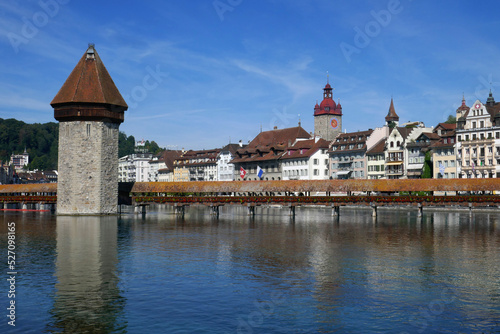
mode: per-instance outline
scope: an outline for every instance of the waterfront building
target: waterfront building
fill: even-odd
[[[336,179],[362,179],[367,178],[367,156],[366,158],[367,147],[366,143],[373,130],[369,129],[370,130],[339,134],[331,146],[331,149],[327,152],[329,153],[331,166],[330,173],[331,178]]]
[[[176,175],[174,171],[174,179],[178,178],[178,181],[217,181],[217,158],[221,150],[222,149],[211,149],[209,150],[189,150],[175,160],[176,162],[174,170],[178,170]]]
[[[149,163],[150,165],[150,169],[149,176],[150,182],[172,182],[174,179],[174,161],[182,156],[183,152],[176,150],[166,150],[153,157]]]
[[[285,150],[280,159],[283,180],[314,180],[329,179],[329,174],[328,170],[329,164],[329,158],[328,154],[329,142],[319,137],[316,137],[312,139],[305,139],[301,138],[297,139],[293,145]]]
[[[332,88],[328,81],[324,88],[323,99],[321,104],[316,103],[314,110],[314,134],[330,142],[336,138],[338,134],[342,132],[342,107],[339,101],[337,104],[333,99]]]
[[[439,139],[433,143],[430,147],[432,151],[433,171],[433,178],[457,178],[457,159],[455,150],[456,142],[455,134],[456,124],[439,123],[434,130],[434,133],[439,136]]]
[[[386,138],[383,138],[369,149],[368,148],[366,153],[367,161],[367,179],[381,179],[385,178],[385,150]]]
[[[440,137],[434,132],[422,132],[416,139],[412,139],[407,141],[406,146],[407,160],[406,169],[406,174],[407,178],[421,178],[426,154],[430,149],[430,148],[435,142],[439,141]]]
[[[237,144],[229,144],[224,147],[219,153],[217,160],[217,181],[235,181],[235,168],[234,163],[230,162],[237,156],[236,152],[237,150],[245,147],[247,145],[243,145],[242,140]]]
[[[149,182],[150,167],[150,163],[149,163],[152,158],[153,154],[148,152],[145,148],[144,144],[144,140],[136,142],[135,153],[119,158],[118,164],[118,168],[119,182]]]
[[[57,203],[57,213],[70,215],[87,214],[113,214],[117,213],[118,195],[118,144],[119,126],[124,120],[124,112],[128,107],[109,74],[95,49],[92,43],[84,54],[50,104],[54,109],[54,117],[59,123],[59,129]]]
[[[418,121],[405,123],[399,126],[399,118],[395,111],[393,99],[391,97],[391,102],[388,115],[386,117],[386,125],[391,129],[389,135],[386,140],[385,149],[385,178],[389,179],[412,178],[420,177],[423,164],[420,163],[422,154],[420,148],[426,145],[427,137],[434,137],[432,128],[425,127],[424,123]],[[429,133],[420,139],[420,142],[417,143],[417,138],[423,133]]]
[[[282,171],[280,163],[280,158],[285,151],[290,147],[299,139],[310,139],[311,135],[301,127],[299,122],[298,127],[279,129],[275,126],[273,130],[261,132],[245,147],[241,148],[236,151],[236,158],[231,161],[235,167],[235,180],[282,180]]]
[[[457,173],[460,178],[495,178],[499,176],[500,172],[500,103],[495,102],[491,90],[487,101],[483,104],[480,100],[476,100],[471,107],[466,106],[464,97],[461,105],[457,110],[457,127],[456,132],[457,142],[456,146],[457,164]]]

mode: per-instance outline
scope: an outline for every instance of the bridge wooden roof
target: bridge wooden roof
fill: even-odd
[[[253,192],[257,193],[266,192],[284,192],[288,191],[295,192],[324,192],[328,191],[333,192],[362,191],[388,192],[409,191],[489,191],[500,190],[500,178],[492,178],[488,179],[407,179],[385,180],[315,180],[259,181],[208,181],[186,182],[153,182],[135,183],[132,189],[131,193],[194,193],[198,192],[203,193],[234,192]]]
[[[57,192],[57,183],[37,183],[35,184],[18,184],[4,185],[0,185],[0,194],[15,193],[53,193]]]

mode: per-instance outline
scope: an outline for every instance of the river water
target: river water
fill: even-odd
[[[343,208],[339,219],[332,217],[331,210],[324,208],[298,208],[295,220],[291,220],[285,208],[259,208],[255,218],[248,217],[244,207],[223,207],[218,221],[205,207],[189,207],[184,219],[175,216],[171,208],[159,207],[145,216],[129,214],[118,217],[58,217],[49,213],[11,212],[0,214],[0,226],[3,282],[0,286],[1,333],[331,333],[500,333],[500,212],[424,211],[423,218],[418,218],[415,211],[380,209],[376,221],[370,211]],[[8,296],[12,287],[7,263],[8,223],[15,224],[15,298]],[[11,300],[15,301],[15,327],[9,325],[8,310]]]

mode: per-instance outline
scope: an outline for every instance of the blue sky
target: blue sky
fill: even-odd
[[[260,130],[295,126],[300,118],[306,131],[313,131],[313,108],[317,100],[321,101],[328,70],[336,101],[340,99],[343,109],[343,128],[350,132],[383,126],[392,96],[401,121],[421,121],[432,127],[455,112],[464,94],[469,106],[477,99],[485,102],[490,88],[500,102],[499,2],[493,1],[410,1],[255,0],[129,1],[98,1],[50,0],[35,1],[1,0],[0,5],[0,118],[15,118],[29,123],[54,121],[50,102],[85,51],[89,42],[95,43],[96,49],[129,106],[121,130],[140,139],[155,140],[160,146],[169,148],[204,149],[221,147],[228,143],[253,139]]]

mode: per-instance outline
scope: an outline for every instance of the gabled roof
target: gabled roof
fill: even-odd
[[[279,159],[279,154],[292,145],[298,139],[308,139],[312,136],[300,126],[297,127],[281,129],[276,129],[259,133],[245,148],[241,148],[237,150],[238,157],[232,160],[233,163],[239,163],[257,161],[275,160]]]
[[[413,128],[403,127],[396,127],[392,130],[397,130],[403,138],[405,141],[408,136],[413,130]]]
[[[166,150],[162,152],[161,151],[159,158],[159,160],[165,162],[166,165],[168,170],[173,171],[174,169],[174,161],[178,159],[178,158],[182,156],[182,151],[176,150]]]
[[[233,155],[235,155],[237,150],[243,148],[244,148],[248,145],[241,145],[240,147],[240,144],[229,144],[227,145],[221,149],[220,153],[228,152],[232,154]]]
[[[446,130],[452,130],[456,129],[456,123],[440,123],[435,127],[434,132],[437,132],[437,129],[441,127],[442,128]]]
[[[281,158],[282,159],[296,159],[309,158],[316,153],[319,149],[328,149],[329,145],[329,142],[321,138],[317,139],[302,140],[298,141],[292,146],[286,149]]]
[[[104,104],[119,106],[129,108],[118,90],[93,45],[89,45],[89,47],[71,73],[51,103],[53,107],[60,104],[74,103],[78,104],[81,103]]]
[[[369,136],[372,134],[373,130],[369,129],[371,130],[360,131],[348,133],[342,133],[338,135],[332,144],[332,147],[329,153],[336,153],[356,151],[361,151],[366,150],[366,142]],[[355,147],[349,148],[351,144]],[[360,147],[358,146],[363,145]]]
[[[383,138],[378,142],[369,150],[366,153],[367,155],[378,154],[384,153],[386,141],[387,138]]]

